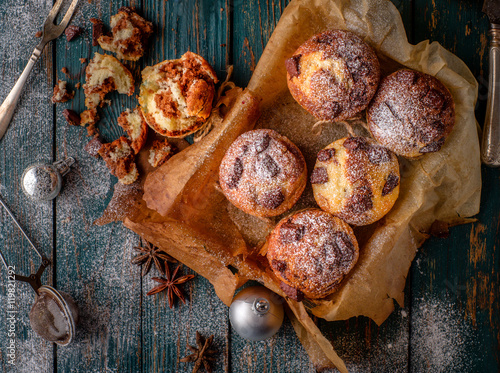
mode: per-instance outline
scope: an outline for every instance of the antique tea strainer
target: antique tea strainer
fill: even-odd
[[[0,203],[8,213],[29,243],[41,259],[41,263],[36,273],[27,277],[15,274],[15,280],[26,282],[31,285],[36,294],[36,298],[29,315],[30,323],[33,329],[39,336],[48,341],[57,343],[62,346],[69,344],[72,340],[75,334],[76,324],[78,321],[78,309],[76,304],[72,297],[63,291],[59,291],[50,286],[41,284],[41,277],[46,267],[50,265],[50,261],[36,248],[4,201],[0,195]],[[8,263],[0,250],[0,257],[5,267],[9,269]]]

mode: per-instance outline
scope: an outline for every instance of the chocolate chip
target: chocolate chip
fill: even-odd
[[[265,177],[275,178],[280,172],[281,170],[277,163],[276,162],[269,154],[265,154],[265,155],[261,160],[260,162],[263,167],[263,172]]]
[[[98,40],[101,35],[104,35],[104,25],[102,21],[98,19],[94,18],[89,19],[93,24],[92,43],[93,47],[99,45]]]
[[[268,148],[270,144],[271,138],[269,134],[265,134],[262,138],[257,139],[255,143],[255,148],[257,153],[260,153],[264,151]]]
[[[300,61],[301,55],[295,55],[297,56],[293,56],[285,61],[285,67],[287,71],[291,78],[299,76],[300,72]]]
[[[272,261],[271,266],[278,271],[282,273],[283,272],[286,270],[287,266],[286,262],[274,259],[272,259]]]
[[[100,140],[98,136],[96,136],[89,143],[88,142],[84,148],[84,149],[87,153],[93,157],[98,157],[99,155],[99,151],[101,148],[103,144],[101,140]]]
[[[370,162],[374,164],[379,164],[389,162],[391,159],[391,155],[389,150],[383,147],[379,146],[372,146],[368,148],[367,154]]]
[[[301,302],[304,298],[304,294],[299,290],[281,281],[280,286],[280,287],[287,296],[292,299],[298,302]]]
[[[399,180],[400,180],[399,176],[391,172],[388,177],[384,186],[382,190],[382,196],[384,196],[392,192],[393,189],[399,184]]]
[[[419,140],[425,143],[429,143],[434,141],[434,139],[441,137],[445,130],[445,126],[444,125],[441,121],[438,120],[433,122],[422,127],[418,135]]]
[[[80,27],[72,25],[70,25],[65,29],[65,33],[67,41],[69,42],[71,41],[81,34],[83,31]]]
[[[354,248],[354,245],[350,238],[345,232],[340,231],[334,233],[335,241],[337,245],[341,250],[343,252],[352,252]]]
[[[365,138],[361,137],[350,137],[344,141],[343,145],[346,149],[351,150],[363,150],[366,148],[367,142]]]
[[[260,195],[257,201],[258,204],[268,209],[275,209],[279,207],[283,202],[285,198],[285,197],[279,188],[268,192],[265,192]]]
[[[240,158],[236,158],[233,169],[233,173],[230,177],[228,182],[227,183],[228,188],[233,189],[237,187],[243,173],[243,164]]]
[[[436,152],[440,150],[443,145],[446,139],[442,138],[429,144],[420,149],[419,152],[423,154],[425,153]]]
[[[68,124],[76,126],[79,126],[81,122],[80,115],[75,112],[75,111],[68,109],[64,109],[62,113]]]
[[[361,214],[373,208],[372,195],[372,191],[370,187],[366,185],[354,189],[352,196],[349,199],[346,206],[347,210],[355,214]]]
[[[323,149],[319,151],[317,155],[317,159],[322,162],[326,162],[335,157],[335,149],[333,148],[329,148],[327,149]]]
[[[313,170],[313,171],[310,178],[310,182],[313,184],[323,184],[327,182],[328,182],[328,174],[326,168],[322,167],[318,167]]]
[[[306,230],[306,226],[293,223],[291,221],[287,221],[281,225],[280,230],[280,238],[282,242],[286,244],[295,242],[301,240],[305,234]]]
[[[437,109],[441,109],[445,102],[445,98],[442,93],[434,89],[430,89],[427,93],[427,94],[422,100],[423,104],[429,107]]]
[[[324,108],[320,111],[320,115],[324,116],[325,117],[336,117],[342,110],[342,105],[335,101],[330,101],[324,104]]]

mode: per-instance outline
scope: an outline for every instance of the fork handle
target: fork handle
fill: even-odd
[[[483,129],[481,156],[483,163],[489,166],[496,167],[500,167],[500,25],[492,24],[490,31],[491,39],[489,53],[489,89],[485,121]]]
[[[46,43],[41,42],[34,50],[26,66],[13,88],[0,107],[0,139],[3,137],[9,125],[21,94],[22,90],[33,67],[40,56]]]

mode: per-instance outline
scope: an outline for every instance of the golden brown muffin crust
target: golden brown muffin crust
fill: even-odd
[[[359,37],[351,32],[343,30],[330,30],[314,36],[299,47],[292,57],[285,61],[287,72],[287,81],[290,92],[297,102],[314,116],[321,120],[338,121],[349,118],[366,108],[371,99],[374,95],[380,79],[380,67],[378,59],[373,49]]]
[[[314,197],[321,208],[353,225],[365,225],[373,223],[381,218],[392,208],[399,194],[399,165],[396,155],[378,144],[374,140],[362,137],[351,137],[337,140],[318,153],[316,164],[310,179],[313,186]]]
[[[303,192],[307,179],[307,173],[305,161],[301,152],[289,139],[272,130],[266,129],[260,129],[244,133],[235,140],[226,153],[221,163],[219,171],[219,179],[222,190],[230,202],[240,209],[252,215],[259,216],[275,216],[281,214],[293,206]]]
[[[270,265],[276,277],[288,286],[280,286],[290,296],[290,287],[301,292],[307,297],[313,299],[323,298],[332,293],[338,288],[341,282],[352,269],[358,260],[359,252],[359,246],[352,230],[349,225],[340,219],[318,209],[305,209],[281,220],[271,234],[268,245],[267,257]]]
[[[367,111],[367,120],[370,131],[376,140],[397,154],[411,158],[418,157],[422,154],[439,151],[453,128],[455,119],[453,98],[447,88],[436,77],[413,70],[403,69],[397,71],[383,79],[375,96]]]

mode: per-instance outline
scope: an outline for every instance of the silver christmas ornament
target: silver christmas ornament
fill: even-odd
[[[22,176],[21,184],[23,192],[31,199],[35,201],[48,201],[54,199],[59,193],[62,187],[62,177],[69,172],[71,165],[76,161],[71,157],[51,164],[40,163],[36,163],[26,168]]]
[[[232,327],[243,338],[254,341],[260,341],[271,337],[279,330],[282,324],[284,316],[283,304],[284,299],[263,286],[253,286],[244,289],[235,296],[229,310],[229,316]]]

